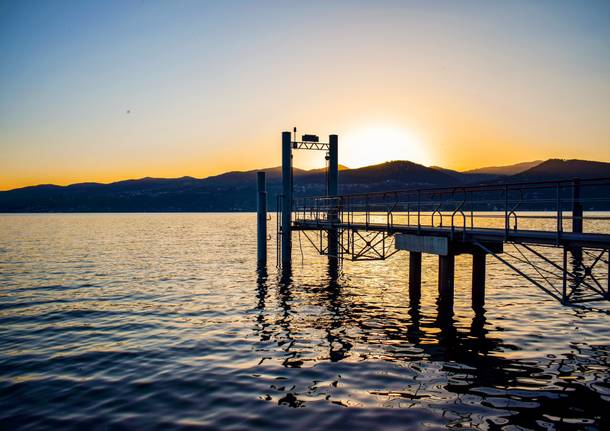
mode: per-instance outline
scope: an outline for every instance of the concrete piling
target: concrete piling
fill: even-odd
[[[476,310],[482,308],[485,303],[485,287],[486,265],[486,253],[483,251],[472,253],[472,308]]]
[[[421,276],[422,254],[421,252],[409,252],[409,297],[411,300],[415,300],[419,301],[421,297]]]
[[[472,270],[472,306],[475,311],[483,308],[485,301],[485,291],[486,257],[488,252],[503,253],[503,245],[499,242],[485,242],[486,250],[474,244],[457,241],[450,241],[448,237],[432,236],[425,236],[410,234],[395,234],[395,246],[397,250],[409,251],[409,295],[418,298],[421,294],[421,254],[425,253],[439,256],[438,286],[439,294],[439,303],[451,309],[454,301],[454,287],[455,255],[471,254],[473,259]]]
[[[454,297],[454,278],[455,256],[456,255],[450,254],[439,256],[438,286],[439,292],[439,304],[442,304],[446,306],[452,306]]]

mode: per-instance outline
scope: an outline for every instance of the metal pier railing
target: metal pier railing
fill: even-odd
[[[565,231],[579,233],[589,230],[598,233],[610,233],[610,214],[597,213],[610,210],[610,177],[601,179],[550,181],[529,183],[497,184],[467,187],[434,188],[414,189],[345,195],[295,198],[293,218],[295,225],[311,222],[328,223],[327,214],[332,213],[340,214],[336,223],[350,227],[355,226],[369,228],[384,226],[389,231],[397,231],[406,226],[421,229],[427,227],[448,229],[453,236],[464,235],[470,230],[481,229],[501,229],[508,240],[511,231],[522,230],[539,231],[554,234],[558,245]]]
[[[599,178],[436,188],[424,188],[344,195],[303,197],[293,200],[292,230],[323,233],[329,229],[337,229],[340,234],[340,251],[354,260],[369,258],[385,259],[394,253],[386,247],[393,235],[399,233],[447,237],[452,241],[465,242],[483,247],[486,241],[501,242],[517,249],[515,254],[505,253],[501,256],[488,250],[491,254],[545,291],[563,302],[579,302],[610,297],[610,278],[608,268],[608,252],[610,245],[610,178]],[[558,280],[551,281],[547,275],[554,270],[560,270]],[[549,248],[563,248],[563,254],[556,256]],[[532,277],[525,272],[524,266],[534,271]],[[356,240],[361,240],[363,246],[356,248]],[[511,263],[506,258],[511,256],[516,259]],[[542,252],[534,247],[547,247]]]

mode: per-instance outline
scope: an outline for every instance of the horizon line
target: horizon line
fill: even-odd
[[[230,170],[202,177],[198,177],[187,175],[171,177],[153,176],[134,177],[107,181],[80,181],[69,183],[39,183],[5,189],[0,189],[0,193],[7,192],[29,188],[48,186],[59,187],[68,187],[87,184],[108,185],[124,182],[133,181],[139,181],[148,179],[157,180],[175,180],[189,178],[196,180],[203,180],[231,173],[245,173],[281,169],[280,165],[277,166],[239,170]],[[355,167],[350,167],[340,164],[341,170],[354,170],[391,163],[400,162],[406,162],[432,169],[451,171],[459,173],[470,173],[476,175],[478,170],[510,167],[518,165],[539,162],[536,166],[545,162],[553,160],[570,161],[581,161],[599,163],[610,163],[610,161],[594,160],[571,158],[563,159],[565,158],[552,157],[547,159],[539,160],[525,161],[507,164],[492,165],[469,169],[459,170],[448,168],[438,165],[426,165],[408,160],[404,159],[389,160],[379,163]],[[324,169],[324,167],[313,168],[309,169],[294,167],[294,168],[305,172],[309,172]]]

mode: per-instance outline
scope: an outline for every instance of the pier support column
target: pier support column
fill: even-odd
[[[477,310],[483,308],[485,301],[485,288],[486,266],[486,253],[483,251],[472,253],[473,262],[472,260],[472,309]]]
[[[610,299],[610,250],[608,250],[607,256],[608,260],[607,267],[607,290],[606,297],[609,301]]]
[[[292,245],[291,236],[291,221],[293,196],[292,175],[292,153],[291,132],[282,132],[282,191],[283,195],[282,200],[281,225],[281,262],[283,268],[290,268],[291,264],[291,249]]]
[[[439,304],[448,307],[452,307],[454,298],[454,277],[455,255],[451,254],[439,256],[439,270],[438,277],[439,299]]]
[[[258,191],[257,198],[257,262],[259,267],[265,267],[267,260],[267,198],[266,185],[265,172],[257,172],[257,187]]]
[[[419,301],[421,297],[421,274],[422,252],[409,252],[409,295],[410,301]]]
[[[581,201],[581,188],[579,179],[574,179],[572,186],[572,232],[577,233],[583,233],[583,207]],[[582,247],[574,247],[570,249],[573,259],[573,266],[576,271],[580,271],[584,269],[582,268],[583,258]]]
[[[580,180],[578,179],[574,179],[572,187],[572,231],[575,233],[583,233],[583,207],[581,201],[581,193]]]
[[[329,160],[327,192],[329,196],[336,196],[338,193],[338,135],[329,135]],[[338,252],[339,252],[338,243],[338,232],[336,228],[332,228],[328,230],[328,250],[329,260],[332,262],[337,262]],[[328,215],[329,220],[338,221],[339,213],[338,202],[333,201],[331,205],[333,206]]]

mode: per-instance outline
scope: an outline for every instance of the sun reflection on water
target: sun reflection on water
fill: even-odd
[[[283,277],[272,265],[256,273],[254,215],[249,214],[93,215],[3,216],[0,220],[1,261],[0,334],[0,418],[4,424],[29,423],[37,427],[80,426],[93,423],[137,427],[160,423],[175,429],[186,421],[201,427],[230,421],[251,429],[285,427],[297,428],[350,426],[355,429],[369,429],[377,425],[434,427],[459,426],[490,428],[506,426],[603,427],[608,423],[602,415],[610,400],[608,377],[609,332],[606,315],[560,306],[492,259],[488,260],[486,309],[472,310],[470,294],[470,257],[457,256],[454,307],[448,310],[437,303],[437,260],[432,256],[423,256],[421,300],[408,297],[408,259],[401,252],[386,262],[345,262],[336,269],[311,248],[295,249],[292,272]]]

